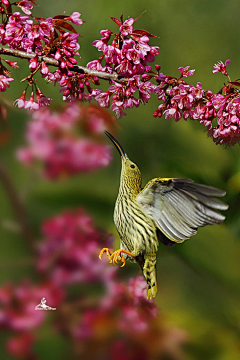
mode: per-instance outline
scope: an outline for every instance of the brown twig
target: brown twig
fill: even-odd
[[[113,80],[117,82],[127,82],[129,78],[124,78],[123,76],[119,75],[115,72],[111,74],[91,69],[88,68],[83,66],[77,65],[76,65],[71,68],[71,72],[72,71],[83,74],[87,74],[105,80]],[[31,59],[35,57],[37,55],[34,53],[29,53],[19,50],[0,47],[0,54],[8,55],[24,59]],[[59,67],[60,63],[58,60],[45,56],[38,56],[38,60],[39,62],[44,61],[47,65],[51,65],[57,67]]]
[[[11,204],[17,220],[19,224],[22,235],[30,246],[32,249],[33,243],[33,236],[27,220],[27,216],[26,215],[25,210],[21,201],[18,193],[14,186],[10,177],[1,161],[0,162],[0,182],[1,182]]]

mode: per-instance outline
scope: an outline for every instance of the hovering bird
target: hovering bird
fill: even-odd
[[[130,160],[120,144],[109,132],[105,131],[106,134],[117,148],[121,156],[122,162],[122,167],[119,191],[115,206],[114,215],[114,222],[120,237],[120,249],[114,252],[111,251],[107,248],[103,248],[100,253],[99,258],[101,259],[103,254],[107,253],[110,263],[116,264],[118,261],[122,261],[122,266],[125,265],[126,260],[137,262],[140,266],[147,283],[147,298],[155,298],[157,291],[156,266],[156,255],[159,241],[169,247],[184,241],[197,233],[198,228],[210,224],[219,224],[224,221],[225,217],[216,210],[228,210],[228,205],[216,198],[224,196],[227,192],[213,187],[200,184],[195,184],[191,179],[177,178],[155,178],[149,181],[145,187],[141,190],[141,173],[137,165]]]

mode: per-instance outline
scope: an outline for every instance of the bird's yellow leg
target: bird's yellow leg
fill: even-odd
[[[133,257],[135,257],[131,252],[121,249],[117,250],[110,256],[110,263],[113,263],[115,266],[120,260],[123,264],[122,263],[121,267],[124,267],[126,263],[126,261],[123,255],[122,254],[124,253]]]

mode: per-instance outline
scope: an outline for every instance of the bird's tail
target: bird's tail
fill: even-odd
[[[146,280],[147,284],[147,297],[148,299],[152,299],[156,296],[157,292],[157,288],[156,269],[156,254],[149,254],[144,256],[143,274]]]

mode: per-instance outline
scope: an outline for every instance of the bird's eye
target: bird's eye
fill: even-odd
[[[130,165],[131,168],[135,168],[135,165],[131,164],[133,165]]]

